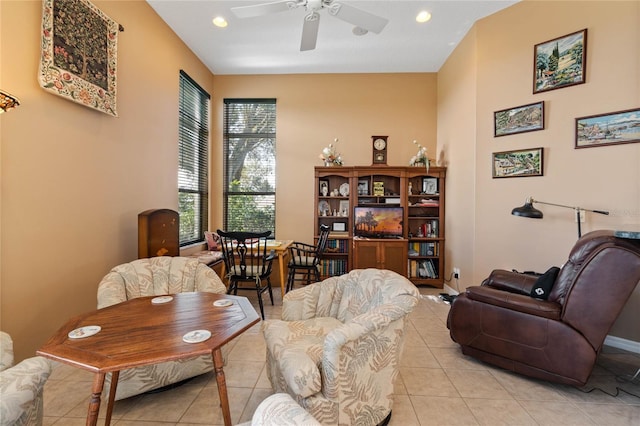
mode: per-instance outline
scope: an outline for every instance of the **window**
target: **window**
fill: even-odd
[[[275,237],[275,183],[276,99],[224,99],[224,127],[223,132],[224,154],[224,228],[228,231],[271,231]]]
[[[204,237],[204,231],[208,230],[208,150],[209,128],[209,109],[210,95],[188,76],[182,69],[180,75],[179,103],[178,178],[180,229],[180,247],[201,241]]]

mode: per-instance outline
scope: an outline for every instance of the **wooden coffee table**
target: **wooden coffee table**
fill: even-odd
[[[86,425],[96,425],[106,373],[112,373],[105,425],[110,423],[119,372],[125,369],[208,354],[212,355],[222,411],[225,425],[232,425],[221,351],[221,347],[259,321],[259,316],[246,297],[199,292],[172,294],[173,300],[160,304],[150,302],[156,296],[136,298],[72,318],[63,326],[37,351],[38,355],[90,371],[95,372]],[[209,330],[212,336],[201,343],[185,343],[182,336],[194,330]],[[96,325],[102,328],[97,334],[81,338],[71,338],[67,335],[78,328]],[[230,299],[234,304],[224,307],[214,306],[214,302],[222,299]]]

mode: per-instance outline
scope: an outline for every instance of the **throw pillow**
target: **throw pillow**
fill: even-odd
[[[218,250],[219,235],[216,233],[208,231],[205,231],[204,233],[208,248],[209,251],[213,251]]]
[[[534,285],[531,290],[530,295],[532,297],[545,300],[548,299],[550,292],[560,270],[560,268],[554,266],[550,268],[542,275],[537,279]]]

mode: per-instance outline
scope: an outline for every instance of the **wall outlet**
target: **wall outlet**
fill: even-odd
[[[460,272],[459,268],[455,267],[453,269],[453,276],[455,279],[459,279],[460,277]]]

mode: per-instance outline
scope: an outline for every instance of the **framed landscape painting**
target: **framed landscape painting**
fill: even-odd
[[[534,50],[534,77],[533,94],[574,85],[585,83],[587,43],[587,28],[579,31],[535,45]]]
[[[535,131],[544,129],[544,101],[539,102],[494,112],[494,136],[496,137],[519,133]]]
[[[492,154],[492,178],[520,177],[539,176],[543,176],[543,147],[538,148],[497,152]]]
[[[640,142],[640,108],[603,114],[576,118],[575,141],[575,148],[583,148],[607,145],[632,143],[636,142]]]

